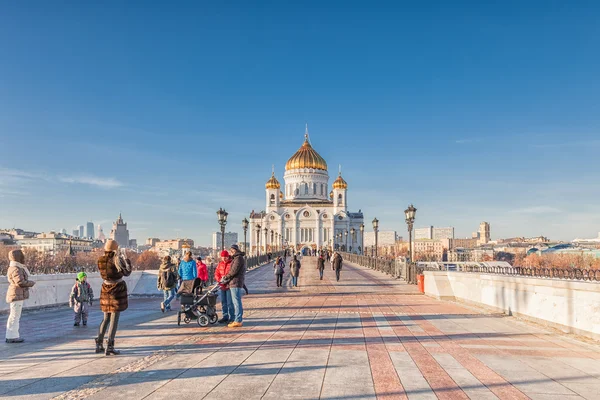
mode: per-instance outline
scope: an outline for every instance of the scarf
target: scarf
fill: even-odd
[[[9,266],[13,267],[21,268],[26,272],[28,276],[32,274],[30,272],[28,269],[25,265],[20,263],[16,261],[10,261]]]

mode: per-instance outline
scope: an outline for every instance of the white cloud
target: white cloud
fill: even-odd
[[[117,188],[125,185],[123,183],[113,178],[106,178],[90,176],[79,176],[75,177],[62,177],[58,179],[62,182],[69,183],[83,184],[95,186],[105,189]]]

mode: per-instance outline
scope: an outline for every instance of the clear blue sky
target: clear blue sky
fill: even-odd
[[[509,1],[492,5],[477,1],[371,2],[187,2],[57,1],[0,2],[0,226],[40,230],[71,228],[90,219],[110,230],[110,222],[122,211],[134,238],[187,236],[208,245],[210,232],[217,228],[216,211],[221,205],[231,212],[231,230],[240,230],[239,221],[251,210],[264,209],[264,185],[274,164],[281,181],[285,162],[303,141],[304,123],[308,122],[313,145],[328,161],[332,178],[341,164],[348,184],[350,209],[362,209],[368,221],[378,216],[383,230],[405,231],[402,212],[411,201],[418,207],[416,226],[456,226],[457,237],[470,235],[482,220],[491,222],[493,237],[546,235],[554,239],[595,236],[600,229],[598,167],[600,144],[600,7],[597,2]]]

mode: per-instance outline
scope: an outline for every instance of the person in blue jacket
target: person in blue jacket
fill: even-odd
[[[184,256],[183,260],[180,262],[178,271],[180,278],[182,281],[178,291],[179,294],[184,293],[191,293],[194,287],[194,282],[197,277],[197,272],[196,263],[193,257],[191,252],[187,252]]]

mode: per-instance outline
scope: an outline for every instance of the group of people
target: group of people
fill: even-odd
[[[319,272],[320,280],[323,280],[325,265],[326,260],[330,261],[332,269],[335,271],[337,281],[339,282],[343,263],[342,255],[336,251],[331,256],[329,252],[324,251],[319,253],[319,256],[317,260],[317,269]],[[293,288],[298,286],[298,280],[300,273],[301,265],[299,253],[293,256],[289,266]],[[283,287],[283,278],[285,271],[285,259],[278,256],[273,265],[277,287]]]
[[[124,278],[132,273],[132,265],[124,252],[120,252],[117,241],[108,240],[105,245],[103,255],[99,258],[97,263],[100,276],[103,280],[100,297],[100,308],[104,315],[95,340],[95,352],[110,355],[117,355],[121,352],[114,348],[120,314],[128,308],[128,289]],[[243,312],[242,299],[243,291],[248,294],[245,282],[246,264],[244,254],[237,245],[232,245],[230,249],[221,253],[221,261],[215,272],[215,280],[219,281],[223,311],[223,318],[218,322],[227,323],[229,327],[241,327],[243,323]],[[201,259],[194,260],[192,254],[188,251],[178,265],[173,263],[171,257],[165,257],[162,261],[158,275],[157,286],[164,294],[160,309],[164,312],[171,309],[171,303],[178,293],[192,290],[199,284],[200,286],[208,281],[208,269]],[[9,267],[7,275],[9,285],[6,296],[6,302],[11,306],[6,328],[6,343],[21,343],[25,340],[20,335],[20,321],[24,301],[29,298],[30,290],[36,283],[30,279],[30,273],[25,264],[25,255],[21,249],[9,252]],[[69,302],[74,311],[74,326],[87,325],[89,312],[89,307],[93,304],[94,294],[85,272],[79,272],[76,277],[76,281],[71,290]]]

